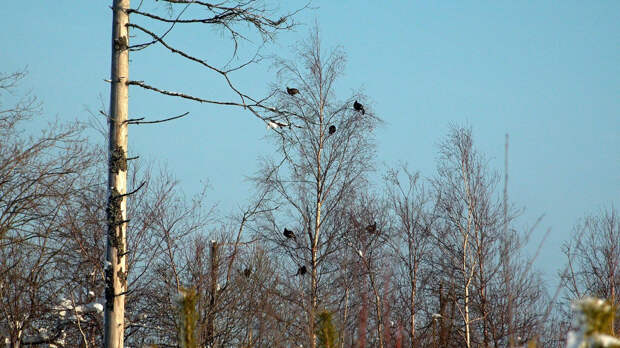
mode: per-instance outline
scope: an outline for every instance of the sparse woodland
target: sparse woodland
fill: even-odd
[[[274,154],[260,160],[260,172],[251,174],[256,189],[243,204],[246,208],[229,216],[218,216],[204,191],[188,197],[178,189],[174,174],[127,155],[127,143],[112,143],[127,135],[125,128],[154,120],[119,119],[130,98],[101,113],[111,133],[109,148],[103,149],[87,141],[82,124],[53,123],[40,135],[26,131],[34,118],[46,118],[43,105],[20,89],[20,81],[29,77],[23,72],[3,72],[0,76],[0,341],[8,347],[307,347],[311,348],[418,347],[564,347],[572,324],[571,301],[588,295],[606,299],[614,306],[607,332],[619,336],[620,222],[616,206],[575,218],[573,237],[563,248],[566,267],[559,271],[560,289],[549,288],[542,280],[531,252],[538,247],[528,242],[532,233],[543,233],[534,221],[524,222],[520,214],[527,202],[512,202],[507,190],[508,168],[490,168],[470,128],[454,125],[437,146],[436,172],[421,175],[412,163],[377,174],[374,130],[390,115],[382,115],[363,93],[344,94],[335,87],[347,61],[343,48],[322,47],[318,28],[301,40],[294,60],[274,59],[277,70],[268,96],[256,97],[244,94],[242,79],[229,77],[245,65],[225,69],[175,47],[160,28],[188,25],[217,26],[228,33],[235,46],[247,29],[267,41],[274,39],[276,31],[294,28],[295,11],[278,15],[254,1],[215,3],[165,0],[159,12],[150,12],[142,2],[114,1],[114,11],[123,14],[127,23],[112,41],[114,61],[135,53],[138,65],[140,51],[157,44],[202,69],[211,69],[224,89],[237,95],[234,101],[191,95],[121,76],[109,79],[115,96],[132,86],[154,93],[231,107],[265,122]],[[123,301],[119,332],[111,334],[104,320],[120,312],[109,301]],[[190,5],[203,9],[206,17],[180,16]],[[155,127],[168,127],[169,118]],[[262,64],[257,58],[245,64]]]

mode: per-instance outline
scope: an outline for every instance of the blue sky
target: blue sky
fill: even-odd
[[[318,23],[325,48],[342,45],[348,57],[347,69],[339,84],[342,99],[360,87],[370,98],[367,102],[386,123],[377,132],[377,175],[402,161],[428,178],[434,174],[438,142],[446,135],[450,123],[472,126],[478,149],[488,157],[491,168],[503,169],[504,134],[510,133],[510,200],[527,209],[520,221],[521,226],[531,225],[539,215],[546,215],[534,236],[535,244],[548,228],[551,232],[537,263],[549,276],[561,265],[560,247],[579,218],[619,202],[620,189],[620,1],[559,2],[541,1],[437,2],[392,1],[388,2],[317,0],[296,18],[302,24],[293,32],[280,34],[276,43],[265,47],[265,52],[290,57],[297,40],[304,39],[314,23]],[[12,1],[4,3],[0,18],[0,71],[10,72],[28,67],[29,75],[23,86],[43,101],[46,118],[57,117],[63,120],[88,119],[85,109],[100,110],[100,96],[107,105],[110,50],[111,14],[109,1]],[[200,105],[133,89],[130,93],[130,113],[133,117],[164,118],[190,110],[191,116],[167,125],[134,127],[130,131],[130,153],[168,165],[188,195],[199,190],[201,183],[208,182],[210,198],[225,214],[245,204],[253,189],[245,178],[257,171],[259,158],[271,152],[265,125],[242,110]],[[214,75],[156,48],[132,56],[130,78],[207,97],[231,97],[224,84]],[[174,33],[171,37],[183,47],[221,62],[231,50],[220,30],[194,32],[195,28]],[[262,94],[275,78],[275,72],[267,63],[234,75],[233,80],[248,92]],[[304,4],[298,1],[281,1],[280,6],[284,11]],[[93,141],[103,141],[94,132]]]

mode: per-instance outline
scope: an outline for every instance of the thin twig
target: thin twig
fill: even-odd
[[[152,124],[165,122],[177,119],[188,115],[189,113],[190,112],[186,112],[180,115],[164,119],[153,121],[141,121],[145,118],[131,119],[129,119],[125,121],[126,123],[139,125],[140,124]]]
[[[153,41],[147,43],[131,46],[128,47],[129,51],[138,51],[143,49],[157,42],[157,40],[153,40]],[[167,34],[169,34],[176,24],[176,21],[172,23],[172,24],[163,35],[160,36],[160,38],[164,38]],[[191,3],[190,1],[185,7],[179,14],[176,19],[178,21],[181,16],[189,6]]]
[[[122,194],[119,195],[114,198],[119,198],[127,196],[134,194],[138,191],[145,185],[146,181],[145,181],[141,183],[139,187],[132,191],[128,193]]]
[[[81,326],[80,321],[81,321],[75,305],[75,302],[73,294],[71,292],[71,297],[72,305],[75,317],[76,317],[77,326],[82,337],[86,348],[88,348],[88,342],[85,334]]]

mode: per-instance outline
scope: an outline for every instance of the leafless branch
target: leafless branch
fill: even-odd
[[[186,112],[180,115],[168,118],[154,121],[144,121],[143,122],[144,118],[133,119],[129,119],[125,122],[129,124],[137,124],[135,125],[144,124],[152,124],[161,123],[181,118],[188,115],[189,113],[190,112]]]

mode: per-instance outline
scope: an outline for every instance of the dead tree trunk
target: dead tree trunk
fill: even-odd
[[[105,272],[105,295],[106,301],[104,321],[104,348],[122,348],[124,344],[124,304],[127,285],[126,250],[126,229],[127,225],[126,208],[127,174],[127,150],[128,136],[127,132],[128,106],[128,74],[129,70],[128,49],[128,42],[129,38],[127,25],[129,20],[127,11],[131,0],[113,0],[113,26],[111,70],[111,84],[109,122],[109,151],[107,221],[107,242]]]

